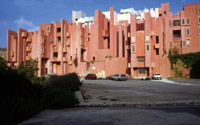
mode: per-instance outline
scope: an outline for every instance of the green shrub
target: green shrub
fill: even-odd
[[[178,72],[179,68],[178,69],[175,67],[173,66],[177,66],[177,65],[180,59],[184,64],[186,66],[181,68],[184,68],[188,70],[190,70],[190,77],[193,78],[200,78],[200,74],[199,76],[200,72],[199,70],[200,66],[199,68],[200,62],[200,52],[195,53],[181,54],[176,54],[172,55],[171,50],[169,50],[169,56],[168,56],[170,60],[171,65],[171,69],[176,72],[177,70]],[[175,74],[178,76],[182,76],[182,75],[180,72],[179,74]]]
[[[74,91],[76,91],[80,89],[80,87],[82,84],[79,79],[78,75],[75,73],[71,73],[66,75],[53,77],[47,80],[47,82],[43,85],[46,87],[60,88],[64,88]]]
[[[0,123],[1,125],[5,124],[9,125],[10,124],[16,124],[40,112],[41,110],[49,108],[63,108],[72,107],[76,104],[78,104],[78,101],[74,95],[74,91],[79,89],[81,83],[78,78],[77,74],[73,73],[63,76],[59,76],[51,77],[46,84],[46,77],[36,77],[34,74],[37,69],[35,64],[35,62],[26,63],[25,67],[22,63],[18,68],[12,69],[8,67],[4,59],[0,57],[0,79],[1,77],[0,96],[1,99],[0,104]],[[45,82],[46,87],[43,86]]]
[[[65,108],[73,107],[74,105],[78,104],[78,101],[76,97],[75,96],[74,92],[71,91],[67,89],[63,88],[50,88],[48,87],[44,89],[42,97],[44,102],[46,102],[45,107],[48,108],[56,109]]]

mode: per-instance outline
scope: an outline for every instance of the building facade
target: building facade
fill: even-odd
[[[40,76],[50,73],[54,73],[60,75],[72,72],[76,72],[80,75],[84,75],[88,73],[96,73],[98,77],[104,77],[119,73],[127,74],[134,78],[150,76],[154,73],[161,73],[162,76],[169,77],[171,73],[171,68],[168,56],[169,49],[172,49],[172,52],[181,54],[200,51],[200,4],[195,4],[185,5],[183,10],[174,15],[169,11],[169,3],[163,3],[160,8],[152,9],[146,9],[142,11],[136,11],[132,8],[126,9],[121,9],[120,13],[116,13],[112,6],[108,12],[102,12],[96,9],[94,17],[86,17],[84,12],[80,11],[72,11],[72,22],[68,22],[62,18],[60,23],[41,24],[39,31],[29,32],[23,29],[19,29],[18,33],[8,30],[7,43],[7,57],[8,65],[13,66],[30,59],[36,59],[38,62],[38,67],[39,69],[37,75]]]

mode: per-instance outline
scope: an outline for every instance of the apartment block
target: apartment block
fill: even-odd
[[[162,76],[169,77],[171,73],[171,68],[168,56],[169,48],[174,53],[182,54],[200,51],[200,4],[195,4],[185,5],[182,11],[178,12],[177,15],[173,15],[169,8],[169,3],[163,3],[160,8],[150,9],[145,9],[142,11],[137,11],[133,8],[125,9],[121,9],[119,13],[115,12],[112,6],[109,11],[103,12],[96,10],[94,17],[86,17],[85,13],[81,11],[72,11],[72,23],[62,19],[60,23],[56,22],[47,24],[41,24],[39,31],[29,32],[23,29],[19,29],[18,33],[8,30],[7,60],[9,66],[19,65],[20,63],[30,59],[36,59],[38,62],[38,66],[39,70],[37,74],[38,76],[42,76],[48,73],[54,73],[58,75],[61,75],[72,72],[76,72],[80,75],[84,75],[90,73],[96,73],[98,77],[104,77],[120,73],[126,74],[134,78],[138,78],[150,76],[154,73],[161,73]]]

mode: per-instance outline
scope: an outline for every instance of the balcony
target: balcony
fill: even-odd
[[[151,31],[151,36],[155,36],[155,32],[153,31]]]
[[[102,33],[102,35],[104,38],[109,37],[109,33],[108,30],[103,30]]]
[[[22,32],[22,37],[27,37],[27,32]]]
[[[66,62],[67,61],[66,57],[63,57],[63,62]]]
[[[129,31],[128,33],[128,37],[131,37],[131,33]]]
[[[66,53],[67,51],[67,49],[65,48],[63,48],[63,52]]]
[[[26,56],[26,60],[31,60],[31,57],[30,56]]]
[[[66,34],[67,38],[71,37],[70,36],[70,33],[68,31]]]
[[[70,46],[70,42],[68,40],[66,44],[68,46]]]
[[[159,44],[155,44],[155,49],[159,49]]]
[[[31,47],[27,46],[26,49],[26,51],[30,52],[31,51]]]
[[[29,37],[27,37],[27,42],[31,42],[31,38]]]
[[[72,60],[68,61],[69,66],[70,65],[74,64],[73,63]]]

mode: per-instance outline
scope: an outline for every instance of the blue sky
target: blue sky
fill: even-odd
[[[162,3],[170,2],[170,11],[174,14],[182,9],[184,4],[200,3],[199,2],[199,0],[0,0],[0,47],[6,47],[7,45],[7,30],[11,30],[15,31],[19,28],[27,29],[29,31],[33,31],[38,29],[40,24],[52,23],[50,22],[55,21],[56,21],[60,22],[61,18],[65,19],[70,22],[71,22],[72,10],[81,10],[85,12],[87,17],[88,16],[94,16],[94,13],[97,8],[101,11],[108,11],[111,6],[113,6],[114,7],[116,12],[119,12],[121,8],[122,9],[129,8],[133,7],[136,10],[142,10],[146,7],[147,9],[152,8],[157,8],[161,6],[161,2]]]

